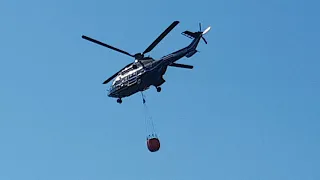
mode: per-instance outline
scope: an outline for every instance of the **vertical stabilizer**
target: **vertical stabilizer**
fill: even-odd
[[[207,45],[207,42],[205,38],[204,39],[203,35],[209,32],[211,28],[210,26],[207,28],[202,32],[201,30],[201,23],[199,23],[199,26],[200,30],[198,32],[194,32],[188,31],[188,30],[181,33],[183,35],[191,39],[203,38],[202,39]]]

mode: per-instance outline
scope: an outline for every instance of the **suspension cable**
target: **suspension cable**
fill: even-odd
[[[145,117],[145,124],[146,126],[147,140],[149,136],[153,137],[157,137],[155,125],[153,121],[153,119],[149,112],[149,109],[146,103],[146,98],[142,91],[141,93],[143,101]]]

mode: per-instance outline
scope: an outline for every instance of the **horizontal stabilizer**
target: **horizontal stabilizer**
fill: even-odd
[[[189,65],[174,63],[170,64],[169,66],[183,68],[189,69],[193,69],[193,66]]]
[[[198,36],[197,35],[197,34],[193,32],[187,31],[185,31],[181,33],[183,35],[189,38],[193,39]]]

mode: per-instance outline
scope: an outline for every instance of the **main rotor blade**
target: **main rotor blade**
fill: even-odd
[[[124,69],[133,64],[134,63],[130,63],[124,67],[120,70],[114,74],[102,83],[105,84],[107,84],[109,82],[118,75],[118,73],[122,71]]]
[[[118,75],[119,72],[116,73],[109,78],[103,82],[103,84],[107,84],[109,82]]]
[[[160,35],[145,51],[142,53],[144,54],[151,51],[167,34],[178,24],[179,24],[179,21],[175,21],[161,34]]]
[[[109,45],[99,41],[91,38],[84,35],[82,35],[82,38],[97,44],[101,45],[114,50],[127,55],[133,57],[134,57],[134,56],[127,52],[122,50]]]
[[[173,63],[168,66],[171,66],[176,67],[189,69],[193,69],[193,66],[189,65],[174,63]]]

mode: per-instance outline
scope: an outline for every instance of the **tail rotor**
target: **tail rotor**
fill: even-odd
[[[202,36],[207,33],[211,28],[210,26],[202,32],[201,29],[201,23],[199,23],[199,32],[203,34],[202,35],[201,37],[203,41],[207,44],[207,42],[205,38]]]
[[[200,38],[200,36],[202,40],[207,44],[207,42],[205,38],[202,36],[207,33],[208,33],[208,32],[211,28],[210,26],[207,28],[202,32],[202,27],[200,22],[199,25],[199,31],[195,32],[187,31],[182,32],[182,34],[189,38],[193,39],[196,38]]]

